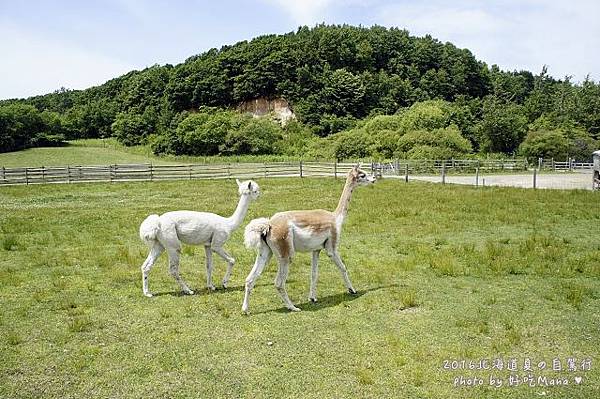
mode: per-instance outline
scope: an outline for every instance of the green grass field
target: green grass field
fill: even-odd
[[[600,398],[600,244],[598,233],[600,202],[597,192],[458,187],[386,180],[355,192],[340,249],[359,296],[347,295],[338,272],[326,256],[321,257],[318,304],[308,303],[310,254],[296,255],[287,284],[291,299],[304,311],[297,313],[286,312],[273,286],[276,264],[271,262],[253,292],[250,316],[242,315],[243,283],[255,256],[243,246],[241,228],[225,246],[238,259],[229,289],[209,293],[205,290],[204,249],[185,246],[180,270],[197,294],[184,297],[168,273],[164,254],[150,275],[150,287],[157,297],[143,298],[139,268],[147,253],[137,234],[138,226],[147,214],[177,209],[207,210],[230,215],[238,201],[234,181],[199,181],[0,187],[0,398],[156,397],[411,398]],[[251,207],[245,221],[286,209],[335,208],[343,183],[340,179],[259,179],[263,194]],[[568,378],[569,386],[507,386],[510,370],[468,370],[468,361],[516,358],[520,371],[526,358],[531,358],[534,376]],[[578,371],[552,372],[552,359],[559,358],[564,368],[569,357],[577,358]],[[484,387],[453,387],[454,378],[482,377]],[[445,370],[446,361],[467,361],[467,370]],[[216,257],[215,281],[219,281],[226,265]],[[503,378],[502,388],[489,387],[489,377]],[[580,361],[590,358],[591,370],[580,370]],[[542,359],[549,365],[545,371],[536,369]]]
[[[0,153],[0,167],[27,167],[50,166],[81,165],[137,164],[141,163],[170,164],[248,162],[263,162],[284,161],[296,159],[292,157],[274,155],[254,156],[213,156],[209,157],[195,156],[177,156],[167,155],[158,157],[153,154],[148,146],[142,146],[126,147],[120,144],[114,139],[86,139],[70,141],[65,147],[49,147],[31,148],[26,150],[6,153]]]

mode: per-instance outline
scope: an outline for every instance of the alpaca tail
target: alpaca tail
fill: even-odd
[[[259,218],[251,221],[249,223],[245,228],[244,235],[244,242],[245,246],[249,249],[256,248],[254,249],[259,249],[261,245],[261,241],[266,237],[269,232],[270,228],[269,220],[266,218]]]
[[[152,242],[156,240],[158,233],[160,229],[160,220],[158,215],[154,214],[149,216],[141,223],[139,232],[141,240],[147,244],[151,244]]]

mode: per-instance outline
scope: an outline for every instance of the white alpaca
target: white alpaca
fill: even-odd
[[[293,311],[300,311],[290,300],[285,288],[290,262],[295,252],[312,252],[312,262],[311,281],[309,299],[316,303],[316,288],[318,272],[318,258],[321,250],[324,249],[340,271],[348,291],[352,294],[356,293],[349,278],[347,270],[338,252],[342,226],[347,214],[349,204],[353,190],[358,186],[372,184],[376,179],[369,176],[356,166],[349,173],[338,206],[334,212],[322,210],[298,211],[292,211],[277,213],[269,219],[264,218],[254,219],[246,226],[244,235],[245,245],[249,248],[257,248],[258,254],[254,265],[246,280],[244,301],[242,307],[243,312],[248,313],[249,307],[249,297],[256,281],[274,253],[279,263],[279,267],[275,282],[277,290],[287,308]]]
[[[212,280],[212,272],[213,268],[212,251],[221,256],[228,264],[226,272],[222,282],[226,289],[235,261],[223,248],[223,246],[234,230],[240,226],[247,212],[250,202],[257,199],[259,195],[259,186],[252,180],[241,182],[237,181],[240,198],[236,209],[231,217],[226,218],[212,213],[189,211],[178,211],[168,212],[160,216],[156,215],[149,215],[140,226],[140,238],[150,247],[150,253],[141,267],[143,288],[143,294],[148,297],[152,296],[148,288],[148,276],[157,258],[166,249],[169,259],[170,273],[176,280],[186,294],[193,294],[193,292],[179,275],[179,264],[181,248],[181,244],[204,245],[206,257],[207,283],[208,290],[215,290]]]

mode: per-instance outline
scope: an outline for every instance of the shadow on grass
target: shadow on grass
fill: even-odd
[[[185,294],[180,290],[176,291],[172,291],[152,293],[156,297],[163,296],[184,297],[188,296],[207,295],[214,295],[225,294],[233,292],[245,292],[245,288],[244,284],[239,286],[231,286],[224,288],[221,286],[216,286],[216,290],[212,291],[205,287],[198,289],[194,289],[194,295],[189,295]],[[261,284],[256,284],[255,287],[264,286],[272,286],[272,284],[265,283]]]
[[[317,302],[315,303],[308,301],[295,304],[304,312],[313,312],[339,305],[339,304],[353,301],[358,299],[367,293],[400,286],[400,284],[392,284],[388,285],[373,287],[362,290],[358,290],[355,295],[347,292],[344,292],[319,298]],[[270,313],[293,313],[285,307],[280,307],[280,308],[256,312],[250,312],[251,315]]]

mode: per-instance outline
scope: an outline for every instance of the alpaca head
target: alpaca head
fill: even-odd
[[[257,183],[252,180],[248,180],[240,182],[237,178],[236,182],[238,186],[238,191],[240,196],[246,195],[250,196],[250,199],[255,200],[259,197],[260,193],[260,189]]]
[[[364,171],[360,169],[358,165],[357,165],[352,168],[348,174],[348,179],[350,179],[352,184],[356,186],[364,186],[373,184],[377,179],[373,176],[368,176]]]

